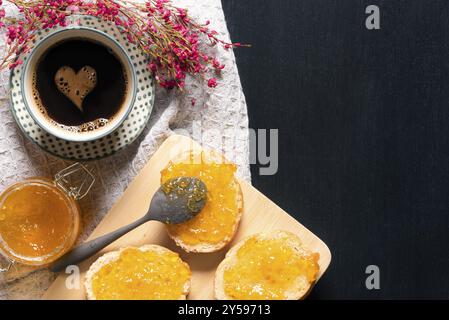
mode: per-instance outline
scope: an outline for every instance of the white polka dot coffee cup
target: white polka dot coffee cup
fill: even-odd
[[[43,38],[33,48],[24,63],[20,84],[24,104],[29,114],[44,131],[60,139],[73,142],[86,142],[98,140],[116,131],[128,116],[132,109],[137,95],[136,74],[133,63],[127,53],[118,41],[104,32],[89,27],[76,26],[54,32]]]

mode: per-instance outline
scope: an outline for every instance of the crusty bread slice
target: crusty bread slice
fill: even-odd
[[[87,296],[88,300],[96,300],[96,299],[92,285],[95,274],[104,266],[117,260],[120,256],[122,252],[131,247],[125,247],[115,251],[109,252],[105,254],[96,260],[90,267],[86,274],[84,283]],[[168,249],[164,247],[156,245],[146,245],[136,248],[144,252],[149,251],[154,251],[159,253],[172,252]],[[178,300],[185,300],[190,291],[190,277],[185,283],[183,288],[183,292],[179,296]],[[187,266],[189,265],[184,262]]]
[[[314,253],[303,247],[300,239],[294,234],[288,231],[276,230],[269,232],[256,234],[245,238],[228,251],[225,258],[218,267],[215,276],[215,281],[214,285],[215,289],[215,297],[219,300],[233,300],[233,298],[227,295],[225,291],[224,274],[227,269],[232,267],[238,260],[237,253],[242,246],[245,245],[248,240],[255,238],[259,240],[270,239],[282,239],[301,256],[306,257],[312,257],[314,254],[317,260],[319,253]],[[286,300],[299,300],[304,298],[309,292],[316,281],[310,282],[308,280],[305,276],[299,276],[292,284],[291,288],[283,293],[285,294]],[[320,269],[317,269],[316,276],[318,275]]]
[[[231,233],[219,243],[201,243],[193,245],[186,243],[171,230],[170,226],[167,226],[167,230],[170,237],[174,240],[177,245],[187,252],[202,253],[209,253],[218,251],[225,247],[233,238],[238,228],[243,212],[243,196],[240,184],[235,177],[230,188],[236,195],[235,200],[238,210]],[[202,161],[206,163],[226,164],[230,164],[223,155],[215,151],[208,151],[198,152],[192,151],[183,153],[174,158],[167,167],[171,164],[186,163],[196,163],[196,161]]]

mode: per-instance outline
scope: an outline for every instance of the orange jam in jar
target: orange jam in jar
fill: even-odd
[[[11,186],[0,195],[0,251],[10,259],[24,264],[40,266],[49,264],[67,252],[73,245],[78,235],[80,226],[79,209],[76,201],[62,190],[56,186],[52,180],[44,178],[32,178]]]
[[[232,238],[236,230],[240,217],[242,207],[242,203],[240,186],[235,178],[236,165],[230,163],[226,163],[222,157],[214,154],[202,152],[203,153],[187,153],[179,161],[171,162],[161,173],[161,180],[162,184],[171,179],[179,177],[193,177],[198,178],[204,182],[207,188],[208,194],[205,206],[197,216],[190,220],[184,223],[175,225],[168,225],[167,227],[171,235],[177,237],[185,244],[192,246],[200,244],[205,245],[212,245],[224,244]]]
[[[92,290],[94,295],[97,300],[172,300],[179,299],[185,295],[188,290],[185,283],[189,284],[191,273],[189,266],[181,260],[178,254],[162,247],[158,249],[152,249],[157,247],[151,245],[149,250],[142,250],[138,248],[127,248],[120,252],[117,258],[101,267],[92,277]]]
[[[279,236],[271,238],[263,238],[256,236],[249,238],[237,251],[235,263],[227,267],[224,273],[224,289],[226,294],[233,299],[240,300],[285,300],[287,294],[300,284],[308,287],[315,282],[319,271],[319,254],[310,252],[302,249],[300,240],[292,234],[285,232]]]

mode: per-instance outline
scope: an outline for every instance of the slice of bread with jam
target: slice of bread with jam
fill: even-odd
[[[86,274],[85,285],[88,300],[185,300],[190,290],[190,286],[191,272],[188,264],[181,260],[178,254],[158,245],[146,245],[141,247],[128,247],[115,251],[104,254],[93,263]]]
[[[229,162],[220,154],[213,152],[189,152],[181,154],[168,164],[166,168],[161,172],[161,182],[163,183],[170,179],[181,176],[194,177],[201,179],[205,184],[208,191],[208,198],[205,206],[199,214],[191,220],[177,225],[168,225],[167,229],[170,236],[182,249],[188,252],[194,252],[205,253],[218,251],[227,245],[235,235],[243,212],[243,197],[240,185],[235,175],[237,169],[236,165]]]
[[[304,248],[300,239],[292,233],[285,231],[272,231],[274,232],[256,234],[249,237],[240,242],[229,251],[223,261],[218,267],[215,277],[215,297],[220,300],[298,300],[305,297],[317,279],[319,272],[319,254]]]

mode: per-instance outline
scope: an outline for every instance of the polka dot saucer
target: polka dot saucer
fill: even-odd
[[[141,134],[149,119],[154,105],[155,91],[154,81],[150,71],[146,67],[147,57],[143,55],[138,47],[130,44],[125,36],[121,34],[115,24],[103,21],[93,17],[84,16],[77,18],[76,24],[105,32],[115,39],[126,51],[136,70],[137,85],[137,93],[134,105],[128,116],[118,128],[110,134],[97,140],[85,142],[73,142],[60,139],[44,131],[33,119],[27,110],[23,99],[20,85],[23,71],[23,65],[11,70],[10,84],[12,111],[17,124],[26,136],[44,150],[56,156],[75,161],[83,161],[99,159],[111,155],[132,143]],[[31,45],[35,46],[44,38],[53,33],[63,29],[63,27],[56,27],[52,29],[40,31]],[[29,53],[20,57],[23,61],[27,60]]]

